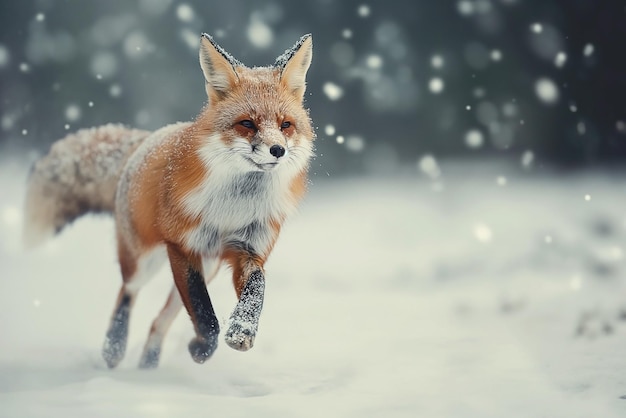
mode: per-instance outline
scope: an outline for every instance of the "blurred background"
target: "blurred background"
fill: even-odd
[[[0,275],[0,416],[27,416],[205,416],[207,404],[216,415],[270,417],[314,416],[321,406],[338,416],[519,417],[623,417],[626,394],[626,199],[624,170],[614,170],[626,161],[626,0],[0,0]],[[139,298],[131,325],[129,348],[120,373],[106,371],[99,352],[119,285],[114,229],[110,218],[86,217],[40,248],[26,253],[21,246],[24,192],[29,164],[56,140],[78,129],[113,122],[146,129],[195,118],[205,102],[204,81],[197,61],[200,32],[211,33],[222,47],[249,66],[269,65],[305,33],[313,33],[314,51],[306,98],[317,133],[317,158],[311,167],[313,186],[299,213],[284,230],[269,261],[262,330],[253,350],[243,356],[223,345],[202,368],[190,361],[186,346],[194,331],[185,315],[179,315],[165,344],[162,367],[153,373],[134,372],[149,327],[172,283],[166,267]],[[217,316],[226,321],[236,300],[229,277],[210,285]]]
[[[408,167],[436,175],[439,158],[482,158],[512,160],[525,167],[545,165],[574,168],[613,164],[626,159],[626,53],[626,2],[606,0],[427,0],[303,1],[271,0],[135,0],[86,1],[82,0],[5,0],[0,3],[0,153],[25,152],[32,156],[45,152],[53,141],[76,129],[112,122],[149,129],[195,117],[206,99],[197,54],[200,32],[210,32],[226,50],[248,65],[267,65],[306,32],[314,35],[314,58],[306,100],[318,134],[314,176],[391,172]]]

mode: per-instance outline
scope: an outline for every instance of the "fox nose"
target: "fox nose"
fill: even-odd
[[[274,145],[270,147],[269,151],[271,155],[277,158],[279,158],[285,155],[285,149],[283,146],[279,145]]]

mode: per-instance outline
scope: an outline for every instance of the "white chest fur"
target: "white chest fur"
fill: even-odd
[[[244,161],[238,162],[231,157],[226,161],[221,161],[220,153],[211,152],[211,161],[207,164],[208,174],[203,184],[187,196],[182,204],[189,215],[200,217],[200,223],[183,237],[188,247],[206,257],[216,257],[228,245],[243,246],[265,256],[275,238],[274,233],[270,225],[270,220],[281,220],[295,210],[296,204],[291,195],[289,187],[292,178],[287,171],[277,170],[269,172],[251,171]]]

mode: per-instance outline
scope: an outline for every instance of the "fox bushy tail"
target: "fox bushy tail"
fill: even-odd
[[[122,170],[128,158],[150,132],[128,128],[121,125],[110,124],[94,128],[79,130],[54,143],[47,154],[34,163],[28,180],[25,203],[23,240],[26,247],[34,247],[62,230],[65,226],[84,214],[91,213],[113,213],[116,188]]]

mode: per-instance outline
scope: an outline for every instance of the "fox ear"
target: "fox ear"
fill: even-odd
[[[274,65],[280,70],[281,78],[281,82],[285,84],[288,89],[301,100],[303,99],[306,87],[306,75],[312,60],[312,36],[308,34],[302,37],[292,48],[285,51],[285,53],[278,57]]]
[[[236,70],[236,66],[243,66],[243,64],[235,59],[216,43],[210,35],[203,33],[201,37],[199,56],[200,64],[204,75],[206,92],[209,98],[221,98],[231,89],[238,80],[238,76]]]

